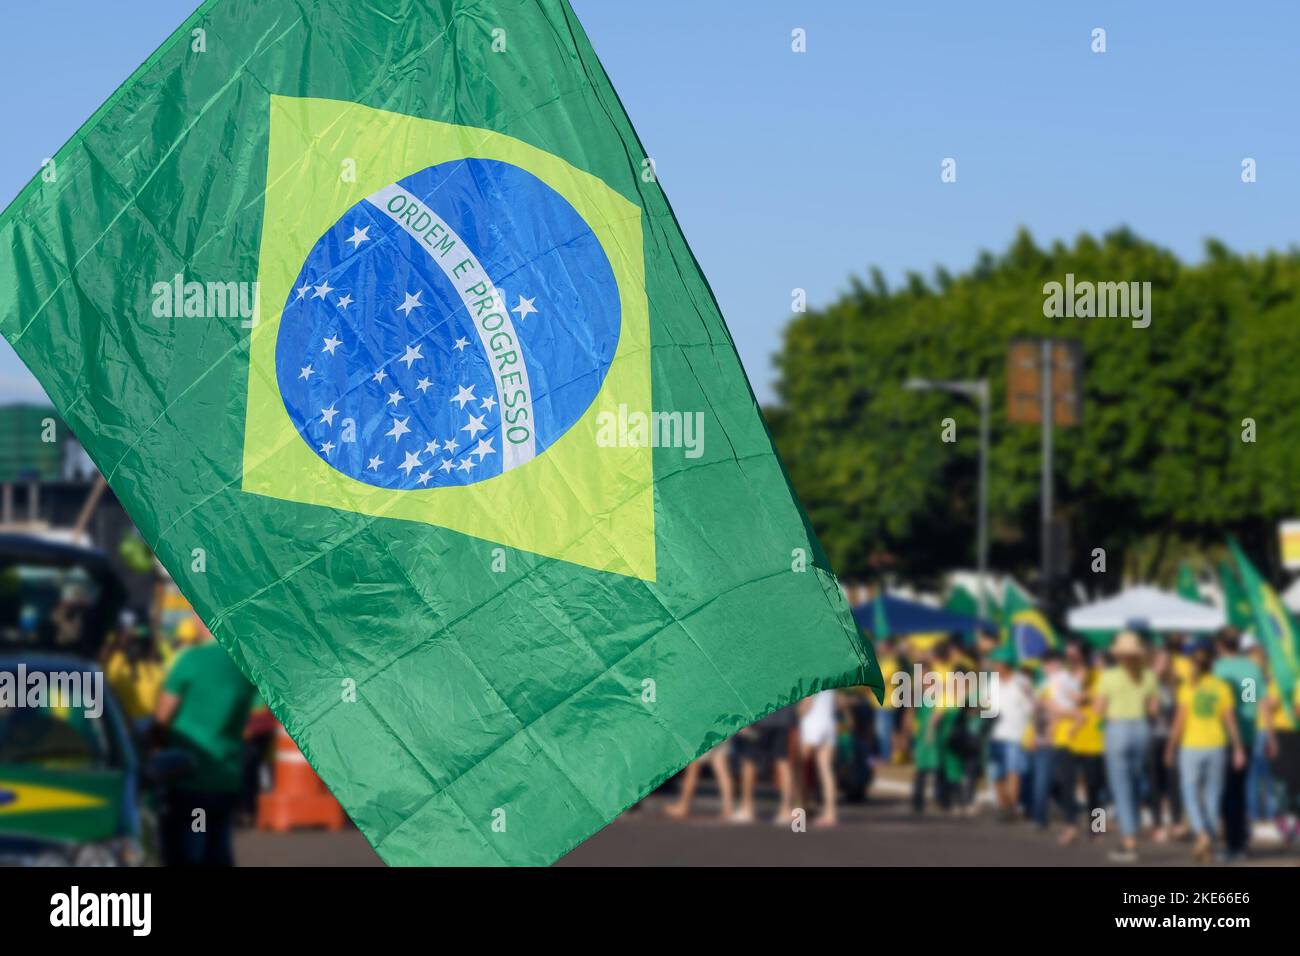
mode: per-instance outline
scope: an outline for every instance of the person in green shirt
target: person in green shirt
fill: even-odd
[[[178,655],[166,677],[155,714],[156,726],[171,746],[184,750],[194,759],[194,771],[172,785],[163,826],[163,855],[170,866],[233,866],[232,840],[233,818],[240,786],[240,761],[245,727],[256,691],[204,626],[200,625],[198,642]]]
[[[1234,628],[1226,628],[1218,635],[1219,659],[1213,664],[1212,674],[1228,685],[1233,697],[1236,720],[1246,754],[1253,754],[1259,698],[1266,693],[1267,684],[1263,672],[1255,661],[1241,651],[1240,634]],[[1222,811],[1227,859],[1238,859],[1246,854],[1250,830],[1247,809],[1247,780],[1249,768],[1229,764],[1222,799]]]

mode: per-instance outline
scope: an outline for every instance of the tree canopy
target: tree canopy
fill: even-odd
[[[966,274],[912,275],[892,289],[875,269],[832,304],[794,316],[785,331],[777,362],[776,403],[767,410],[774,440],[833,565],[846,578],[870,578],[886,567],[921,581],[974,562],[979,414],[974,403],[949,394],[907,391],[906,379],[989,379],[991,391],[990,514],[992,566],[1031,577],[1038,560],[1040,429],[1006,421],[1007,347],[1013,338],[1047,336],[1078,340],[1084,353],[1083,424],[1055,430],[1057,513],[1068,524],[1070,575],[1104,591],[1118,586],[1121,573],[1169,580],[1187,551],[1214,551],[1230,532],[1270,564],[1274,522],[1300,509],[1300,251],[1237,256],[1217,241],[1207,241],[1204,261],[1192,266],[1126,230],[1041,248],[1022,230],[1002,255],[983,254]],[[1069,272],[1080,282],[1151,282],[1151,324],[1140,330],[1124,318],[1049,318],[1044,315],[1045,283],[1063,281]],[[1109,585],[1092,580],[1092,549],[1105,548]],[[941,440],[942,419],[956,422],[956,441]],[[1254,442],[1243,441],[1247,418],[1254,422]]]

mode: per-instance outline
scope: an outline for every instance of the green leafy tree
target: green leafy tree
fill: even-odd
[[[1002,255],[981,254],[973,268],[963,275],[909,276],[902,286],[890,289],[877,271],[827,307],[797,316],[788,324],[777,360],[777,402],[768,411],[773,433],[796,488],[834,565],[846,577],[870,577],[888,567],[920,581],[973,562],[979,418],[974,404],[947,394],[909,392],[907,378],[989,379],[993,395],[990,467],[990,505],[993,564],[1031,578],[1038,559],[1040,434],[1036,427],[1006,422],[1006,349],[1013,338],[1050,336],[1080,341],[1084,357],[1083,425],[1057,429],[1055,483],[1059,512],[1069,526],[1071,575],[1098,583],[1090,572],[1092,549],[1106,548],[1110,586],[1118,585],[1121,570],[1148,577],[1173,575],[1179,553],[1219,545],[1231,531],[1255,554],[1271,553],[1273,522],[1300,509],[1300,252],[1242,258],[1209,241],[1204,262],[1191,266],[1124,229],[1042,249],[1022,230]],[[1151,325],[1138,330],[1125,318],[1046,318],[1044,283],[1063,282],[1068,272],[1081,282],[1151,282]],[[957,441],[940,440],[945,418],[954,419]]]

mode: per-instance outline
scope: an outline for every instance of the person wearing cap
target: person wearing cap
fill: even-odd
[[[1243,772],[1246,766],[1245,753],[1237,723],[1233,692],[1227,683],[1212,674],[1213,650],[1209,641],[1198,643],[1192,657],[1194,667],[1193,678],[1179,691],[1179,708],[1165,753],[1166,762],[1172,764],[1177,755],[1183,802],[1188,821],[1196,837],[1194,857],[1202,862],[1210,860],[1222,794],[1227,760],[1226,745],[1231,743],[1231,766]]]
[[[1109,854],[1115,862],[1135,862],[1137,858],[1137,837],[1139,826],[1139,797],[1151,739],[1149,721],[1158,706],[1159,690],[1155,676],[1146,664],[1146,650],[1135,633],[1127,630],[1116,636],[1109,650],[1115,665],[1105,670],[1098,679],[1095,691],[1095,705],[1105,719],[1105,763],[1108,787],[1115,801],[1121,835],[1121,848]]]
[[[1212,674],[1227,684],[1233,696],[1235,718],[1244,751],[1249,755],[1254,753],[1259,699],[1266,694],[1266,680],[1260,666],[1243,652],[1241,637],[1235,628],[1222,629],[1217,638],[1221,656],[1213,664]],[[1222,799],[1222,813],[1226,856],[1230,861],[1246,855],[1250,833],[1247,799],[1247,779],[1250,769],[1248,761],[1240,767],[1230,764],[1225,777]]]

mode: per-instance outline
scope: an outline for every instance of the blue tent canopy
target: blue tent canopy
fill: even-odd
[[[877,638],[927,633],[960,633],[969,641],[978,630],[996,634],[997,629],[991,622],[972,616],[958,614],[886,594],[853,608],[853,615],[860,628]],[[883,613],[885,634],[877,634],[877,622]]]

